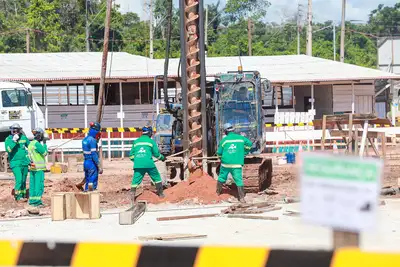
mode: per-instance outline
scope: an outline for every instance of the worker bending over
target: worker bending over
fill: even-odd
[[[157,145],[155,141],[151,139],[152,133],[151,127],[142,127],[142,136],[135,140],[129,155],[130,159],[134,162],[134,173],[132,182],[131,187],[131,199],[133,204],[135,199],[136,189],[141,183],[145,174],[148,173],[151,179],[154,183],[157,191],[158,196],[162,198],[164,197],[163,190],[162,180],[159,172],[156,167],[154,162],[153,157],[163,161],[165,160],[164,156],[160,153]]]
[[[221,165],[220,172],[217,183],[217,194],[220,195],[222,191],[222,186],[226,181],[230,172],[238,189],[238,197],[240,202],[245,202],[244,197],[245,197],[243,181],[242,174],[242,170],[244,163],[244,159],[251,149],[252,143],[250,140],[243,136],[235,133],[233,126],[229,123],[224,124],[224,130],[226,135],[221,141],[218,148],[217,153],[218,156],[221,157]]]
[[[5,142],[6,151],[7,151],[10,164],[10,168],[11,168],[15,178],[14,195],[16,202],[21,200],[26,201],[27,196],[26,193],[26,181],[28,172],[28,168],[30,161],[28,157],[28,153],[27,148],[29,144],[28,138],[22,133],[22,129],[19,124],[15,123],[10,127],[11,133],[6,139]]]
[[[28,149],[28,154],[31,162],[30,165],[30,184],[29,201],[29,205],[36,207],[39,206],[43,206],[42,200],[42,196],[44,192],[44,180],[45,176],[44,172],[46,169],[46,164],[45,157],[48,153],[46,142],[44,139],[44,132],[41,128],[37,128],[32,131],[34,135],[34,140],[29,144]]]
[[[97,189],[98,181],[98,175],[104,173],[100,166],[98,151],[98,142],[100,138],[101,134],[100,132],[101,128],[100,124],[96,122],[96,123],[91,122],[89,131],[88,135],[84,138],[82,142],[82,147],[84,156],[84,160],[85,186],[85,191],[92,191]]]

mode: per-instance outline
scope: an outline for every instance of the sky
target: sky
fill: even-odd
[[[285,18],[294,14],[297,12],[297,3],[302,4],[303,13],[303,17],[306,18],[308,0],[268,0],[271,4],[268,10],[266,21],[273,22],[282,22]],[[346,9],[346,20],[354,20],[367,21],[369,13],[374,9],[376,9],[379,4],[383,4],[387,6],[393,6],[398,0],[347,0]],[[322,22],[329,20],[337,21],[341,21],[341,6],[342,0],[313,0],[313,16],[315,21]],[[122,13],[129,12],[136,12],[142,19],[146,19],[148,15],[144,9],[144,3],[151,0],[116,0],[117,4],[120,4]],[[204,0],[206,4],[216,3],[218,0]],[[220,0],[222,7],[227,0]],[[178,6],[178,0],[173,0],[175,6]]]

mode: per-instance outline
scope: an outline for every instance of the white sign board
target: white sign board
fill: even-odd
[[[310,152],[306,152],[301,154],[301,169],[300,173],[301,185],[301,210],[302,218],[307,222],[319,225],[328,226],[338,230],[343,230],[357,232],[376,228],[378,203],[380,188],[380,182],[383,164],[381,160],[369,158],[361,158],[353,156],[349,156]]]
[[[117,112],[117,118],[120,119],[122,118],[123,120],[125,117],[125,113],[124,112],[120,113],[122,112]]]

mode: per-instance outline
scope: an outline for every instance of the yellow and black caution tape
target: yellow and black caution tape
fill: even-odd
[[[61,134],[68,133],[87,133],[89,130],[89,128],[50,128],[46,129],[46,131],[48,134],[55,133]],[[102,127],[101,132],[137,132],[141,131],[141,128],[135,127],[118,128],[114,128],[108,127],[110,128],[103,128]]]
[[[313,122],[308,122],[310,123],[296,123],[280,124],[265,124],[265,127],[284,127],[288,126],[286,127],[301,126],[313,126]]]
[[[112,266],[125,267],[162,267],[166,266],[181,267],[289,267],[309,267],[313,266],[324,267],[374,267],[379,266],[392,267],[399,266],[400,258],[400,253],[382,253],[362,252],[358,249],[340,249],[333,251],[289,250],[267,249],[269,248],[203,246],[199,247],[167,246],[157,246],[120,243],[56,243],[12,241],[0,241],[0,266],[47,266],[108,267]]]

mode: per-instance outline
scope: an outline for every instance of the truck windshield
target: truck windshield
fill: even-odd
[[[170,114],[159,114],[157,117],[156,126],[156,130],[157,132],[169,130],[169,131],[172,130],[172,127],[174,119],[172,115]]]
[[[255,95],[256,91],[254,84],[250,82],[242,82],[238,83],[223,83],[221,88],[219,86],[219,100],[220,104],[219,112],[221,119],[220,131],[223,133],[223,126],[225,123],[229,123],[233,125],[237,132],[245,136],[253,141],[257,139],[257,128],[258,124],[257,115],[257,108]]]
[[[1,92],[2,100],[2,106],[5,107],[12,107],[27,106],[27,94],[25,90],[15,89],[11,89],[9,90],[4,90]]]

